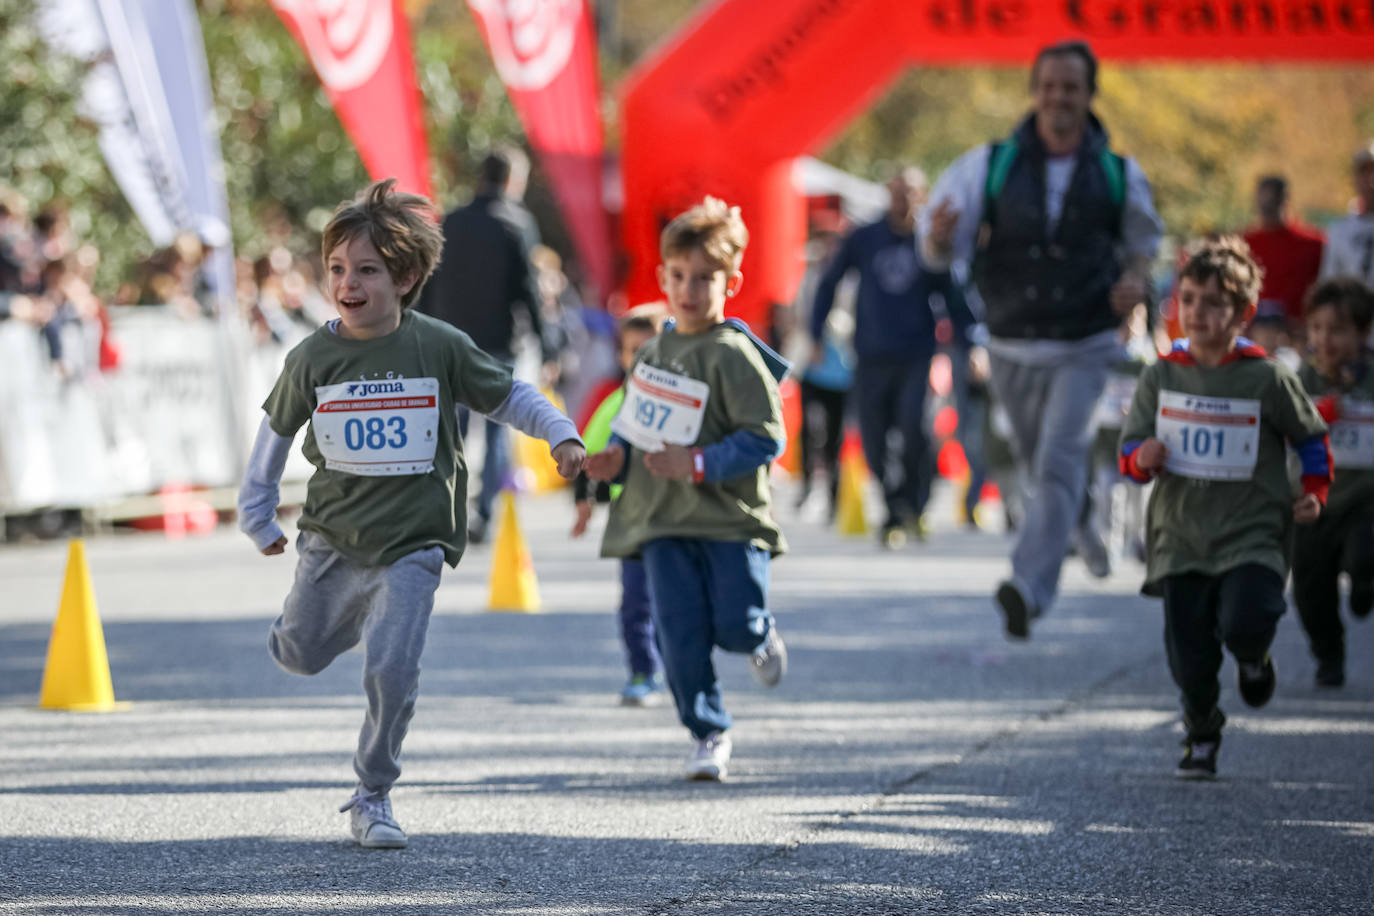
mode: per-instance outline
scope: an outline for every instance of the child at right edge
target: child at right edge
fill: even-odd
[[[1326,426],[1294,373],[1239,334],[1255,312],[1261,275],[1244,242],[1235,237],[1201,243],[1180,273],[1179,314],[1186,338],[1143,372],[1121,435],[1121,472],[1140,483],[1156,479],[1147,512],[1147,571],[1142,593],[1164,600],[1166,653],[1171,674],[1181,693],[1185,753],[1174,772],[1184,779],[1214,779],[1225,716],[1218,706],[1224,647],[1236,658],[1240,697],[1253,708],[1265,705],[1273,694],[1277,677],[1269,650],[1285,607],[1284,589],[1294,525],[1310,524],[1319,517],[1332,477]],[[1302,495],[1295,502],[1287,471],[1285,442],[1292,444],[1302,463]]]
[[[779,360],[740,323],[724,320],[724,305],[743,280],[739,269],[748,235],[737,208],[710,197],[672,221],[662,231],[658,277],[676,325],[644,345],[627,377],[623,407],[615,420],[610,445],[587,460],[585,471],[592,479],[624,479],[624,490],[612,505],[602,544],[603,557],[641,557],[648,576],[654,626],[678,716],[696,743],[683,773],[689,780],[724,780],[732,752],[732,717],[725,707],[711,656],[714,648],[750,655],[752,674],[765,686],[775,686],[784,674],[787,655],[767,603],[771,558],[786,548],[773,516],[769,469],[785,440],[776,374]]]

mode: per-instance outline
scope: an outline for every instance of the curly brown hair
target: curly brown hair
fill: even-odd
[[[708,260],[731,274],[738,271],[749,236],[738,206],[730,206],[718,198],[707,196],[700,203],[674,218],[662,231],[660,246],[662,259],[684,254],[694,249],[701,250]]]
[[[1189,259],[1179,275],[1179,279],[1190,279],[1202,286],[1215,277],[1221,291],[1238,313],[1257,302],[1263,279],[1263,271],[1253,258],[1248,244],[1239,236],[1223,235],[1197,242],[1189,248]]]
[[[324,229],[322,240],[322,255],[326,261],[337,247],[365,234],[379,253],[393,281],[399,284],[413,277],[416,281],[401,300],[402,309],[411,306],[418,296],[425,282],[438,264],[443,242],[437,211],[426,197],[395,191],[396,178],[375,182],[351,200],[341,203]]]

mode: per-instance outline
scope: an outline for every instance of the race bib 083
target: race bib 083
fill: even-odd
[[[627,383],[624,403],[611,425],[612,431],[637,447],[650,452],[660,451],[665,444],[689,446],[695,443],[699,435],[710,390],[706,383],[641,363],[636,368]]]
[[[1159,393],[1155,432],[1169,450],[1165,468],[1175,474],[1204,480],[1247,480],[1252,476],[1256,463],[1259,445],[1260,400],[1206,397],[1164,390]]]
[[[1330,443],[1334,466],[1338,469],[1374,469],[1374,403],[1357,401],[1347,397],[1342,399],[1339,419],[1330,426]]]
[[[361,476],[394,476],[424,474],[432,469],[439,434],[438,381],[434,377],[348,382],[316,388],[317,404],[311,420],[316,441],[328,469]]]

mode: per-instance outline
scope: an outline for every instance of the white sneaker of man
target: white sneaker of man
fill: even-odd
[[[372,793],[360,784],[354,794],[339,810],[343,812],[351,812],[350,827],[355,841],[364,848],[405,848],[409,839],[394,818],[387,793]]]
[[[726,778],[732,747],[731,738],[725,732],[714,732],[703,738],[697,740],[695,749],[686,764],[684,774],[687,779],[695,781],[721,781]]]

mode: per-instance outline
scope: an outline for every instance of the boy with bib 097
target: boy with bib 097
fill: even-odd
[[[623,479],[624,491],[612,505],[603,540],[603,557],[642,557],[649,584],[654,627],[678,715],[696,742],[684,772],[688,779],[719,780],[725,778],[731,751],[731,715],[726,711],[711,656],[714,647],[750,655],[753,675],[766,686],[776,685],[785,671],[786,653],[767,605],[770,559],[784,551],[784,540],[772,514],[769,468],[785,440],[776,378],[787,367],[739,322],[724,320],[724,305],[743,280],[739,268],[748,236],[738,208],[711,197],[674,219],[662,230],[659,281],[676,324],[645,345],[627,376],[624,402],[612,426],[613,436],[605,449],[586,458],[586,471],[592,479]]]
[[[1178,298],[1185,339],[1143,373],[1121,434],[1121,472],[1139,482],[1156,479],[1147,512],[1147,569],[1143,593],[1164,598],[1166,649],[1170,671],[1181,692],[1186,751],[1175,772],[1180,778],[1214,779],[1224,717],[1218,705],[1224,647],[1237,659],[1239,695],[1251,707],[1263,706],[1273,694],[1276,676],[1269,649],[1285,606],[1284,591],[1293,526],[1317,520],[1332,478],[1326,426],[1293,373],[1239,333],[1255,312],[1261,274],[1243,241],[1227,237],[1201,244],[1181,271]],[[1302,462],[1302,496],[1295,501],[1287,470],[1285,443],[1291,444]]]
[[[1317,664],[1315,679],[1317,687],[1338,688],[1345,683],[1345,631],[1341,620],[1339,578],[1343,571],[1350,576],[1349,606],[1352,616],[1363,620],[1374,608],[1374,355],[1363,346],[1374,323],[1374,292],[1354,277],[1322,280],[1307,293],[1304,311],[1310,360],[1299,369],[1299,378],[1331,428],[1330,436],[1335,475],[1326,507],[1317,522],[1300,530],[1295,541],[1293,563],[1293,599]]]
[[[574,477],[586,455],[574,425],[530,385],[512,380],[510,372],[454,327],[409,309],[437,262],[443,238],[428,200],[394,191],[394,179],[376,183],[338,208],[322,234],[328,296],[340,314],[292,349],[268,399],[239,497],[240,525],[264,555],[283,554],[287,541],[275,520],[279,482],[294,435],[307,425],[302,452],[315,468],[299,520],[295,582],[269,635],[269,651],[279,666],[291,673],[311,676],[361,641],[364,646],[363,681],[368,706],[353,762],[358,788],[341,810],[350,811],[352,836],[363,847],[401,848],[408,840],[393,816],[388,793],[400,774],[399,754],[417,700],[421,653],[443,565],[456,566],[465,546],[466,469],[455,411],[461,404],[550,442],[562,476]]]

